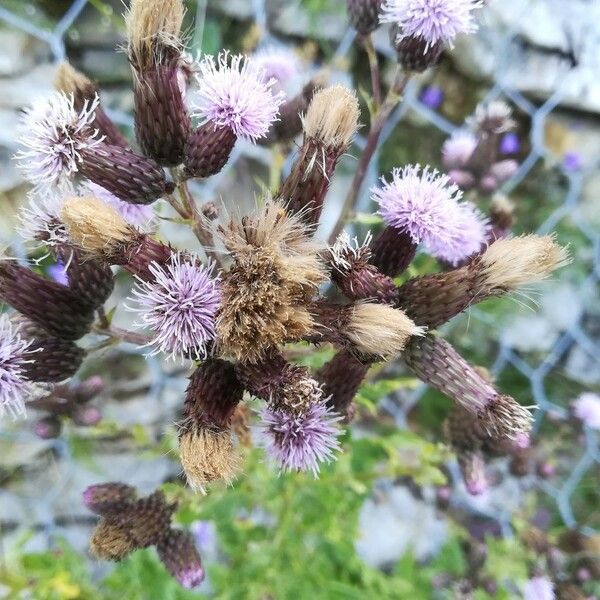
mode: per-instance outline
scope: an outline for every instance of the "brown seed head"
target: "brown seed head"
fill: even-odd
[[[326,279],[326,270],[318,254],[320,246],[309,237],[309,232],[298,217],[288,215],[282,205],[272,201],[266,201],[255,217],[245,217],[241,223],[232,222],[227,229],[220,229],[218,233],[232,256],[234,263],[223,283],[223,297],[222,308],[217,320],[218,346],[221,353],[241,360],[253,362],[259,359],[269,347],[276,347],[286,342],[299,340],[312,329],[312,320],[306,305],[315,294],[320,283]]]
[[[129,225],[124,220],[114,208],[93,197],[82,197],[67,199],[62,208],[60,215],[67,229],[69,236],[73,242],[83,250],[91,254],[104,256],[109,255],[117,248],[131,240],[135,235],[135,230]]]
[[[93,531],[90,543],[90,549],[92,554],[98,559],[120,561],[137,548],[133,539],[125,529],[116,525],[105,519],[102,519]]]
[[[239,454],[233,444],[231,433],[224,430],[218,431],[203,427],[198,427],[181,433],[179,439],[180,460],[189,486],[194,490],[203,491],[205,486],[211,482],[221,480],[228,484],[234,480],[240,469],[241,461]]]
[[[307,112],[303,119],[304,132],[306,137],[318,140],[327,148],[337,148],[346,149],[350,144],[358,128],[358,123],[360,115],[358,100],[354,92],[340,85],[337,85],[320,90],[314,95]]]

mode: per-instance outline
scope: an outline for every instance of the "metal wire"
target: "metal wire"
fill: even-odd
[[[503,339],[498,340],[497,356],[491,360],[493,373],[498,376],[507,368],[514,368],[527,379],[537,408],[535,428],[537,432],[549,412],[565,416],[568,410],[553,398],[553,392],[547,383],[549,375],[560,376],[561,362],[567,353],[577,348],[594,360],[599,368],[600,345],[586,333],[582,317],[559,337],[545,357],[537,363],[513,348]],[[508,193],[527,178],[538,161],[552,157],[544,138],[544,128],[549,115],[559,106],[569,85],[570,74],[566,75],[553,95],[540,105],[535,105],[518,91],[507,86],[506,75],[512,57],[509,50],[516,32],[507,30],[494,54],[499,57],[493,83],[485,100],[504,98],[531,117],[530,152],[514,177],[504,188]],[[566,215],[588,240],[593,252],[588,275],[580,289],[594,289],[600,280],[600,235],[573,210],[581,200],[581,191],[585,183],[599,165],[595,164],[574,173],[562,168],[568,186],[563,200],[538,228],[539,233],[551,232]],[[537,482],[538,488],[552,498],[566,526],[579,526],[572,505],[573,494],[585,476],[600,465],[600,447],[597,433],[587,428],[585,432],[585,442],[567,477],[560,482]],[[43,29],[0,6],[0,19],[9,26],[18,29],[47,44],[56,62],[65,58],[65,37],[88,4],[88,0],[76,0],[52,29]],[[397,125],[411,111],[445,134],[450,134],[462,124],[452,124],[419,100],[417,84],[412,83],[407,89],[403,103],[394,113],[382,136],[384,142]],[[60,439],[51,443],[54,454],[64,470],[52,489],[43,490],[49,507],[70,483],[75,461],[68,444]],[[228,168],[199,187],[208,195],[216,189],[241,157],[249,156],[267,165],[271,162],[271,154],[267,149],[239,143],[234,152]],[[168,418],[168,413],[161,405],[165,386],[176,384],[155,358],[148,362],[151,384],[148,402],[157,403],[158,412]],[[406,427],[406,416],[427,389],[422,386],[408,397],[386,399],[382,406],[395,418],[399,427]],[[272,38],[264,0],[251,0],[256,22],[264,43]],[[197,0],[195,40],[201,38],[205,20],[206,0]],[[335,53],[336,59],[345,56],[352,46],[354,35],[350,28],[343,37]],[[46,532],[49,545],[57,529],[52,510],[40,527]],[[23,431],[17,434],[0,431],[0,439],[8,437],[19,443],[33,442],[33,435]],[[510,533],[510,513],[500,510],[490,515],[499,520],[503,532]],[[468,318],[486,323],[491,319],[483,310],[473,308]],[[121,124],[132,125],[131,115],[110,111],[111,116]],[[366,178],[373,182],[378,174],[377,155]],[[369,203],[366,184],[359,202],[359,207],[366,207]],[[131,481],[139,484],[138,478],[132,472]],[[357,147],[363,147],[365,139],[357,140]],[[527,9],[530,0],[525,0],[523,10]],[[23,496],[25,503],[35,498]]]

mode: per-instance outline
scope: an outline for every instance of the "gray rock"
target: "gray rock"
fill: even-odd
[[[600,19],[600,3],[581,0],[493,0],[487,3],[481,14],[482,26],[476,35],[459,37],[452,56],[459,68],[471,77],[500,80],[505,87],[514,89],[544,101],[560,89],[562,105],[593,112],[600,112],[600,81],[597,76],[600,65],[600,33],[596,25]],[[579,65],[574,69],[569,56],[573,49]]]

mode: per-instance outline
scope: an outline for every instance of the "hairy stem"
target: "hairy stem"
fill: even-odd
[[[377,111],[380,108],[382,100],[381,81],[381,75],[378,57],[374,47],[371,34],[361,36],[361,42],[368,57],[371,76],[372,95],[373,95],[374,106]]]
[[[394,84],[389,91],[383,104],[372,122],[365,148],[358,162],[354,178],[347,196],[343,205],[338,219],[329,238],[329,242],[333,243],[342,230],[354,208],[365,179],[368,169],[379,143],[382,131],[391,114],[400,101],[410,78],[410,73],[402,74],[400,69],[396,75]]]

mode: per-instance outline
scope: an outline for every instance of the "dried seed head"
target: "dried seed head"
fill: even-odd
[[[397,356],[404,348],[412,336],[419,336],[424,334],[424,328],[416,326],[412,320],[406,316],[404,312],[387,305],[380,304],[360,303],[352,307],[346,333],[347,337],[355,344],[358,350],[368,355],[381,357],[387,359]]]
[[[62,61],[59,65],[55,76],[54,85],[57,90],[67,94],[73,94],[75,97],[80,96],[85,97],[94,96],[96,87],[93,82],[82,73],[77,70],[67,61]]]
[[[282,205],[272,201],[266,201],[255,217],[245,217],[241,223],[231,222],[227,228],[217,231],[235,262],[224,279],[221,309],[217,319],[217,342],[221,353],[246,361],[256,361],[270,347],[276,347],[284,343],[300,339],[312,329],[312,319],[306,307],[307,302],[315,295],[317,288],[326,278],[326,271],[318,255],[320,245],[309,238],[309,232],[298,217],[288,215]]]
[[[90,550],[93,555],[99,559],[120,561],[133,551],[137,549],[133,540],[128,533],[128,531],[104,519],[95,527],[90,540]]]
[[[204,427],[199,427],[180,433],[179,442],[180,459],[189,486],[194,490],[203,491],[206,485],[212,482],[222,480],[228,485],[234,480],[241,467],[241,459],[238,452],[233,443],[231,433],[225,430],[217,431],[213,429]]]
[[[315,93],[303,121],[304,132],[306,137],[319,141],[328,149],[341,149],[341,154],[348,148],[358,128],[358,123],[360,115],[358,100],[354,92],[340,85],[336,85],[321,90]]]
[[[91,254],[102,255],[109,255],[119,247],[132,239],[136,232],[120,215],[115,209],[98,199],[91,197],[82,197],[66,199],[62,207],[60,215],[67,229],[70,239],[83,250]]]
[[[542,236],[531,234],[514,238],[498,240],[489,246],[481,257],[481,268],[485,288],[508,291],[513,290],[523,285],[540,281],[546,278],[556,269],[566,265],[570,262],[567,249],[558,245],[553,235]]]
[[[132,0],[126,19],[128,42],[128,52],[131,63],[138,68],[148,67],[160,62],[164,51],[170,48],[178,49],[180,45],[180,35],[185,9],[182,0]]]

